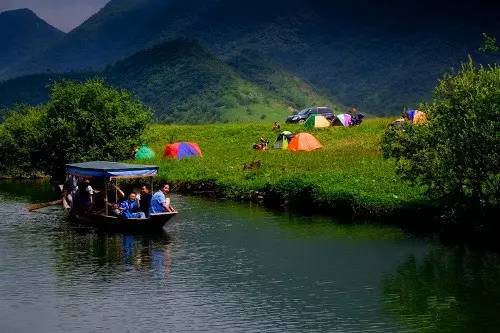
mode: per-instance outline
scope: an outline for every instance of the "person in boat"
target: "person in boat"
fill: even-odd
[[[148,218],[149,215],[151,203],[152,195],[149,188],[146,184],[143,184],[140,189],[140,196],[139,200],[140,210],[145,213],[145,214]]]
[[[90,182],[90,178],[85,178],[79,182],[75,190],[77,198],[76,203],[77,201],[77,208],[81,211],[87,212],[92,210],[94,201],[94,190]]]
[[[128,219],[131,218],[137,218],[142,219],[146,218],[146,215],[141,211],[140,210],[139,204],[136,197],[136,193],[135,192],[131,192],[128,197],[127,199],[123,200],[120,204],[119,208],[121,212],[121,217]]]
[[[121,199],[125,198],[125,194],[123,190],[119,187],[116,185],[112,183],[109,184],[111,185],[110,188],[108,190],[108,202],[112,204],[120,202]]]
[[[155,192],[151,199],[150,206],[150,214],[156,214],[170,212],[175,212],[175,209],[171,206],[170,202],[170,198],[165,197],[169,192],[170,186],[166,183],[162,183],[159,190]]]

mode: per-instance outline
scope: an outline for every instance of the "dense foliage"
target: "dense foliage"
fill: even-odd
[[[68,81],[56,84],[52,88],[50,102],[38,108],[26,108],[10,114],[0,128],[2,140],[0,147],[1,162],[0,169],[3,173],[9,173],[17,169],[26,173],[40,171],[46,174],[58,177],[62,175],[65,163],[92,160],[122,160],[128,157],[132,146],[139,143],[139,138],[149,122],[151,116],[150,111],[139,102],[132,98],[128,92],[114,89],[98,80],[90,80],[82,84]]]
[[[405,178],[427,186],[429,195],[450,205],[454,209],[477,211],[492,206],[498,206],[500,192],[500,67],[477,67],[470,61],[455,75],[446,76],[436,87],[432,102],[421,107],[428,113],[429,121],[426,125],[420,126],[406,125],[403,130],[393,127],[387,130],[382,142],[382,147],[385,157],[396,157],[398,173]]]
[[[2,175],[18,176],[36,173],[37,169],[32,165],[33,161],[39,160],[42,153],[39,149],[43,136],[40,126],[45,115],[45,109],[40,107],[34,107],[18,106],[8,111],[4,123],[0,125],[0,171]]]

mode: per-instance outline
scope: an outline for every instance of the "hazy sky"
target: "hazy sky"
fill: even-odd
[[[7,10],[22,8],[28,8],[35,12],[39,16],[50,24],[66,32],[77,26],[104,6],[109,0],[0,0],[0,12]]]

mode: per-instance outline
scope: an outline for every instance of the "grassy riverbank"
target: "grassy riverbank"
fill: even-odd
[[[171,182],[181,191],[194,192],[203,192],[240,200],[261,201],[275,206],[302,207],[335,214],[358,215],[366,215],[373,214],[387,216],[426,204],[422,188],[412,186],[398,179],[395,173],[393,162],[382,159],[379,149],[379,139],[390,119],[371,119],[364,122],[361,126],[353,128],[344,128],[336,127],[310,131],[325,145],[323,149],[307,153],[294,153],[280,150],[254,151],[251,147],[261,136],[268,137],[272,143],[276,135],[268,125],[256,124],[229,124],[186,126],[170,125],[153,125],[146,133],[144,139],[156,152],[158,156],[154,162],[160,166],[161,177]],[[172,160],[161,158],[164,144],[171,141],[193,141],[198,142],[204,154],[202,159]],[[254,160],[261,160],[261,167],[250,171],[243,171],[243,165]],[[301,125],[283,126],[283,129],[296,132],[305,130]]]

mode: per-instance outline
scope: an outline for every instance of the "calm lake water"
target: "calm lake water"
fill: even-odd
[[[464,246],[447,247],[432,239],[412,236],[398,228],[363,225],[348,226],[335,224],[329,219],[292,216],[242,204],[213,202],[197,198],[178,196],[171,197],[180,213],[163,231],[154,235],[106,234],[73,225],[65,220],[59,208],[48,208],[34,214],[24,210],[29,203],[54,199],[47,184],[0,183],[0,332],[190,332],[194,331],[221,332],[500,332],[500,257],[495,253],[471,250]]]

